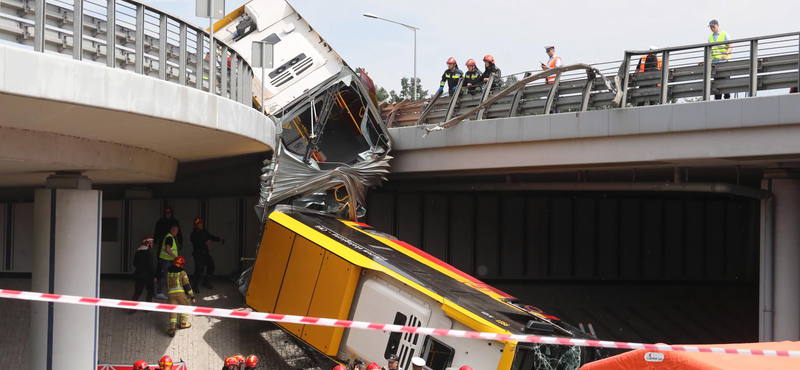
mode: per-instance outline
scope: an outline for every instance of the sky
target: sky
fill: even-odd
[[[422,87],[432,92],[436,89],[448,58],[454,56],[463,70],[466,59],[481,60],[485,54],[493,54],[504,75],[536,69],[541,61],[546,61],[544,45],[554,45],[565,64],[580,63],[596,63],[621,60],[625,50],[643,50],[650,46],[667,47],[706,42],[709,34],[708,21],[717,18],[722,29],[735,39],[780,33],[800,31],[797,19],[800,9],[799,0],[724,0],[720,1],[698,0],[645,1],[639,0],[562,0],[557,2],[532,0],[471,0],[451,1],[429,0],[289,0],[292,5],[352,67],[364,67],[376,84],[390,90],[400,90],[400,78],[413,76],[413,32],[401,26],[378,20],[363,17],[362,13],[370,13],[417,27],[417,68]],[[209,20],[195,17],[195,0],[142,0],[155,7],[167,11],[199,25],[207,25]],[[225,9],[229,12],[244,4],[247,0],[227,0]]]

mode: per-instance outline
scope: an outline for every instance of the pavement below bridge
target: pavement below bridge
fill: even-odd
[[[191,329],[179,330],[174,338],[167,337],[168,313],[140,312],[131,315],[128,310],[101,307],[99,316],[98,359],[100,363],[129,364],[142,358],[152,365],[166,353],[176,361],[184,359],[189,370],[215,370],[221,368],[225,357],[238,353],[245,355],[254,354],[259,357],[259,367],[272,370],[331,369],[335,364],[323,356],[311,353],[295,340],[272,323],[198,316],[190,316]],[[4,334],[0,336],[0,369],[29,370],[27,348],[30,322],[30,302],[6,299],[0,299],[0,327]],[[235,283],[228,281],[217,281],[213,290],[203,290],[197,297],[197,305],[233,309],[245,308],[244,298],[239,292]],[[121,278],[103,278],[101,282],[101,297],[120,299],[130,299],[133,292],[133,280]],[[30,290],[30,278],[1,278],[0,288],[20,290]]]

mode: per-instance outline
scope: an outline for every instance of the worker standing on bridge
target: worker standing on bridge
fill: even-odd
[[[457,87],[459,81],[463,74],[463,72],[458,68],[456,60],[451,56],[447,61],[447,68],[443,74],[440,84],[439,93],[442,93],[446,82],[448,86],[448,92],[452,95]]]
[[[660,71],[662,66],[662,59],[656,55],[657,54],[652,52],[642,56],[636,68],[636,73],[643,73],[647,72]],[[637,106],[645,106],[648,102],[650,105],[654,105],[657,103],[654,99],[649,101],[642,101],[637,103]],[[650,46],[651,51],[658,48],[655,46]],[[660,87],[660,83],[656,85]]]
[[[553,68],[560,67],[563,65],[562,59],[555,54],[555,46],[545,46],[546,53],[549,57],[547,64],[542,63],[541,66],[542,70],[546,71]],[[554,74],[553,76],[547,77],[546,82],[548,84],[553,84],[556,78]]]
[[[466,87],[462,89],[462,92],[469,92],[470,95],[473,95],[481,91],[481,86],[476,86],[482,82],[481,75],[482,77],[482,72],[476,67],[476,63],[473,59],[469,59],[466,64],[468,71],[464,75],[464,82],[466,85]]]
[[[167,271],[168,304],[189,305],[195,302],[194,294],[187,275],[183,268],[185,260],[182,256],[177,256],[174,260],[173,266],[170,266]],[[174,312],[170,314],[169,328],[167,334],[171,337],[175,335],[176,327],[178,322],[177,318],[178,314]],[[181,312],[180,329],[192,327],[188,320],[188,314]]]
[[[730,55],[732,51],[732,46],[731,42],[726,44],[723,44],[712,46],[711,51],[711,63],[714,64],[726,62],[730,59]],[[719,23],[716,19],[709,21],[709,27],[712,33],[708,38],[708,43],[716,43],[730,40],[730,36],[724,31],[720,31]],[[731,78],[728,76],[723,77],[715,77],[714,80],[725,80]],[[715,100],[720,100],[723,96],[722,94],[715,94]],[[730,93],[724,94],[724,99],[730,99]]]
[[[198,216],[194,221],[194,229],[189,237],[193,247],[192,255],[194,259],[195,267],[194,280],[196,289],[200,285],[207,289],[214,289],[209,280],[215,270],[215,263],[209,251],[211,242],[220,242],[224,245],[224,240],[209,233],[204,227],[204,220]],[[197,292],[200,292],[198,288]]]
[[[494,75],[493,85],[499,85],[501,82],[501,70],[496,66],[495,62],[495,58],[491,55],[487,55],[483,58],[485,69],[481,77],[482,81],[486,84],[488,84],[489,78],[490,76]],[[484,86],[484,88],[492,88],[489,86]]]

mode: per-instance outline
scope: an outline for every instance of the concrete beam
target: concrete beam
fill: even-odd
[[[634,135],[541,141],[535,141],[482,145],[443,147],[414,150],[401,150],[393,153],[392,174],[415,173],[433,173],[449,171],[466,173],[487,172],[510,169],[519,170],[543,170],[555,168],[597,167],[612,168],[629,168],[633,167],[675,165],[704,162],[708,164],[743,164],[768,159],[800,157],[800,125],[743,128],[723,130],[705,130],[674,132],[666,134]]]
[[[178,163],[176,159],[152,150],[47,132],[0,127],[0,186],[17,186],[43,184],[46,177],[56,171],[61,170],[81,171],[96,183],[114,183],[125,182],[132,183],[169,182],[174,181]]]

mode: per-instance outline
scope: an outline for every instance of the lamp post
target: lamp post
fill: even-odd
[[[382,20],[400,25],[414,32],[414,65],[413,88],[413,95],[412,100],[417,100],[417,66],[416,49],[417,51],[416,42],[416,31],[420,29],[403,23],[379,17],[377,15],[370,13],[364,13],[363,16],[370,18]]]

